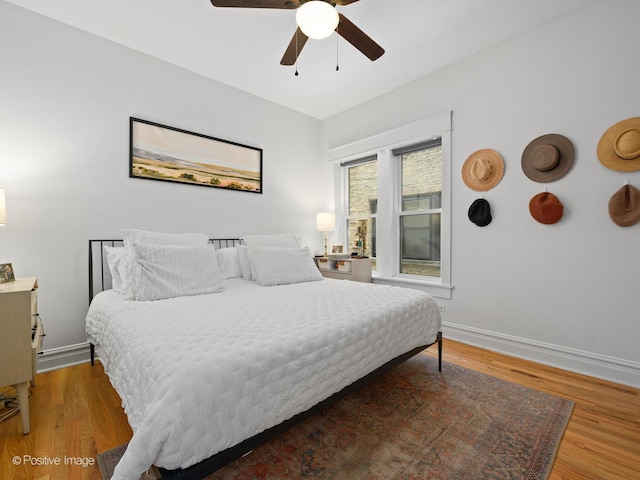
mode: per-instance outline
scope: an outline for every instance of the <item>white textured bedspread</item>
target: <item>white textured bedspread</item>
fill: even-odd
[[[419,346],[434,343],[441,326],[438,306],[428,294],[411,289],[326,279],[321,281],[269,287],[260,287],[251,282],[235,279],[224,281],[225,290],[219,293],[142,302],[127,301],[111,290],[100,293],[93,299],[87,317],[87,332],[112,383],[120,396],[134,435],[114,474],[114,479],[136,479],[153,464],[168,469],[185,468],[308,409],[394,358]]]

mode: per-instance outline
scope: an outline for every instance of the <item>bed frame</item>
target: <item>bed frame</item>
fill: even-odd
[[[331,404],[355,391],[404,361],[433,345],[438,344],[438,371],[442,371],[442,335],[440,331],[434,343],[418,347],[406,353],[395,358],[306,411],[300,413],[285,421],[185,469],[170,470],[154,467],[156,473],[160,474],[162,479],[199,480],[247,454],[257,447],[326,408]],[[109,240],[89,240],[89,304],[96,294],[111,287],[111,276],[104,251],[104,246],[123,246],[123,240]],[[213,244],[215,248],[229,248],[241,243],[240,239],[210,239],[208,243]],[[90,343],[91,357],[91,364],[94,365],[95,357],[95,346]]]

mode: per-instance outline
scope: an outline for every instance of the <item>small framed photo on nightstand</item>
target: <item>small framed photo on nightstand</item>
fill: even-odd
[[[341,244],[333,244],[332,247],[332,253],[336,254],[337,253],[343,253],[343,245]]]
[[[12,265],[10,262],[5,264],[0,264],[0,283],[5,283],[15,281],[15,277]]]

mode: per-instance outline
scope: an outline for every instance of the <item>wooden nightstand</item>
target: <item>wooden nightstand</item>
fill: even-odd
[[[325,257],[314,257],[314,260],[322,275],[327,278],[341,279],[369,283],[371,283],[372,279],[371,258],[359,258],[339,259],[337,260]]]
[[[37,297],[38,286],[36,278],[21,278],[11,282],[0,284],[0,386],[12,385],[16,387],[20,408],[23,434],[28,434],[30,430],[29,401],[28,395],[29,381],[33,386],[36,370],[36,356],[41,350],[43,332],[42,325],[38,316]]]

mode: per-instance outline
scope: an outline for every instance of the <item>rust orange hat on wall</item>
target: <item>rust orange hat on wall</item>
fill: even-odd
[[[611,198],[608,205],[610,217],[614,223],[620,226],[625,227],[633,225],[640,221],[640,190],[629,184],[626,184],[615,193]]]
[[[535,220],[543,224],[553,224],[558,222],[563,216],[563,205],[560,201],[554,194],[547,192],[543,192],[536,195],[530,200],[529,205],[530,213]]]
[[[621,121],[610,127],[602,136],[598,144],[597,150],[597,154],[600,161],[604,166],[613,170],[627,172],[640,170],[640,117],[633,117]]]
[[[523,171],[527,177],[536,182],[550,182],[558,179],[566,175],[572,166],[574,159],[574,147],[571,141],[566,137],[556,134],[548,134],[539,137],[530,142],[523,152],[521,162]]]
[[[462,168],[462,175],[464,183],[471,189],[477,191],[487,191],[493,188],[499,183],[503,176],[504,170],[504,162],[501,156],[496,150],[490,149],[481,149],[471,154],[466,160]]]

